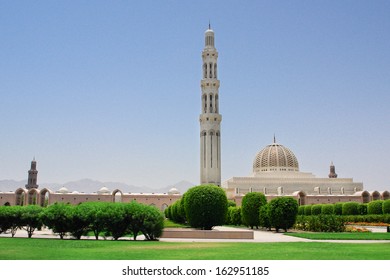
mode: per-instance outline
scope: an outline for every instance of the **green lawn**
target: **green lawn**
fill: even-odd
[[[131,241],[71,240],[27,238],[0,238],[0,259],[25,260],[102,260],[255,260],[259,259],[272,260],[377,260],[390,260],[390,243],[360,244],[338,243],[336,247],[334,243],[310,242],[278,243],[246,243],[242,242],[232,243],[159,242]]]
[[[390,233],[375,233],[367,232],[369,233],[357,232],[353,233],[349,232],[343,232],[341,233],[285,233],[285,235],[309,239],[320,240],[390,240]]]

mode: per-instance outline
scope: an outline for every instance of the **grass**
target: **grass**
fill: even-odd
[[[390,233],[382,233],[362,232],[344,232],[340,233],[285,233],[285,236],[286,235],[303,238],[317,240],[390,240]]]
[[[343,243],[338,243],[336,247],[334,243],[310,242],[272,243],[247,243],[243,242],[231,243],[160,242],[130,241],[63,240],[55,239],[0,238],[0,260],[102,260],[381,260],[390,260],[390,243],[357,244]]]
[[[190,226],[188,225],[176,223],[168,219],[165,219],[164,222],[164,228],[185,228]]]

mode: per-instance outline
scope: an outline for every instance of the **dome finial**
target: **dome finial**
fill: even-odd
[[[276,143],[276,137],[274,132],[273,144],[274,143]]]
[[[208,29],[212,30],[211,29],[211,27],[210,20],[209,18],[209,22]]]

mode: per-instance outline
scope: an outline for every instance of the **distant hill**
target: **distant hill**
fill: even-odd
[[[40,189],[47,188],[56,191],[62,187],[66,187],[70,192],[75,191],[89,193],[97,192],[100,188],[105,187],[112,191],[115,189],[119,189],[125,193],[167,193],[170,189],[174,187],[183,193],[190,187],[194,186],[194,184],[184,180],[179,182],[160,189],[154,189],[146,187],[135,186],[117,182],[102,182],[90,179],[80,179],[82,180],[68,182],[64,184],[54,183],[46,183],[38,184]],[[24,187],[27,182],[26,180],[21,181],[9,180],[0,180],[0,191],[3,192],[14,191],[20,187]]]

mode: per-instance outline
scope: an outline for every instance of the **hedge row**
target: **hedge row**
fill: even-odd
[[[321,214],[319,215],[309,215],[311,216],[303,215],[298,215],[295,223],[294,228],[299,230],[319,232],[341,232],[345,230],[345,223],[383,223],[390,224],[390,214],[378,215],[333,215],[325,215]]]
[[[0,233],[5,233],[10,232],[13,237],[18,229],[25,229],[30,239],[35,230],[45,225],[59,235],[62,240],[65,235],[69,234],[78,239],[92,231],[97,240],[101,232],[107,236],[111,236],[116,240],[121,237],[127,235],[133,235],[134,241],[141,232],[147,240],[156,240],[161,236],[163,228],[164,218],[161,212],[156,207],[140,204],[136,202],[126,203],[86,202],[76,206],[68,204],[57,203],[45,208],[36,205],[22,206],[4,206],[0,207]]]
[[[305,205],[299,206],[298,211],[298,215],[304,215],[308,216],[313,215],[321,215],[319,214],[330,215],[332,214],[337,215],[373,215],[390,214],[390,200],[377,200],[364,204],[356,202],[350,202],[330,204],[325,204]]]

